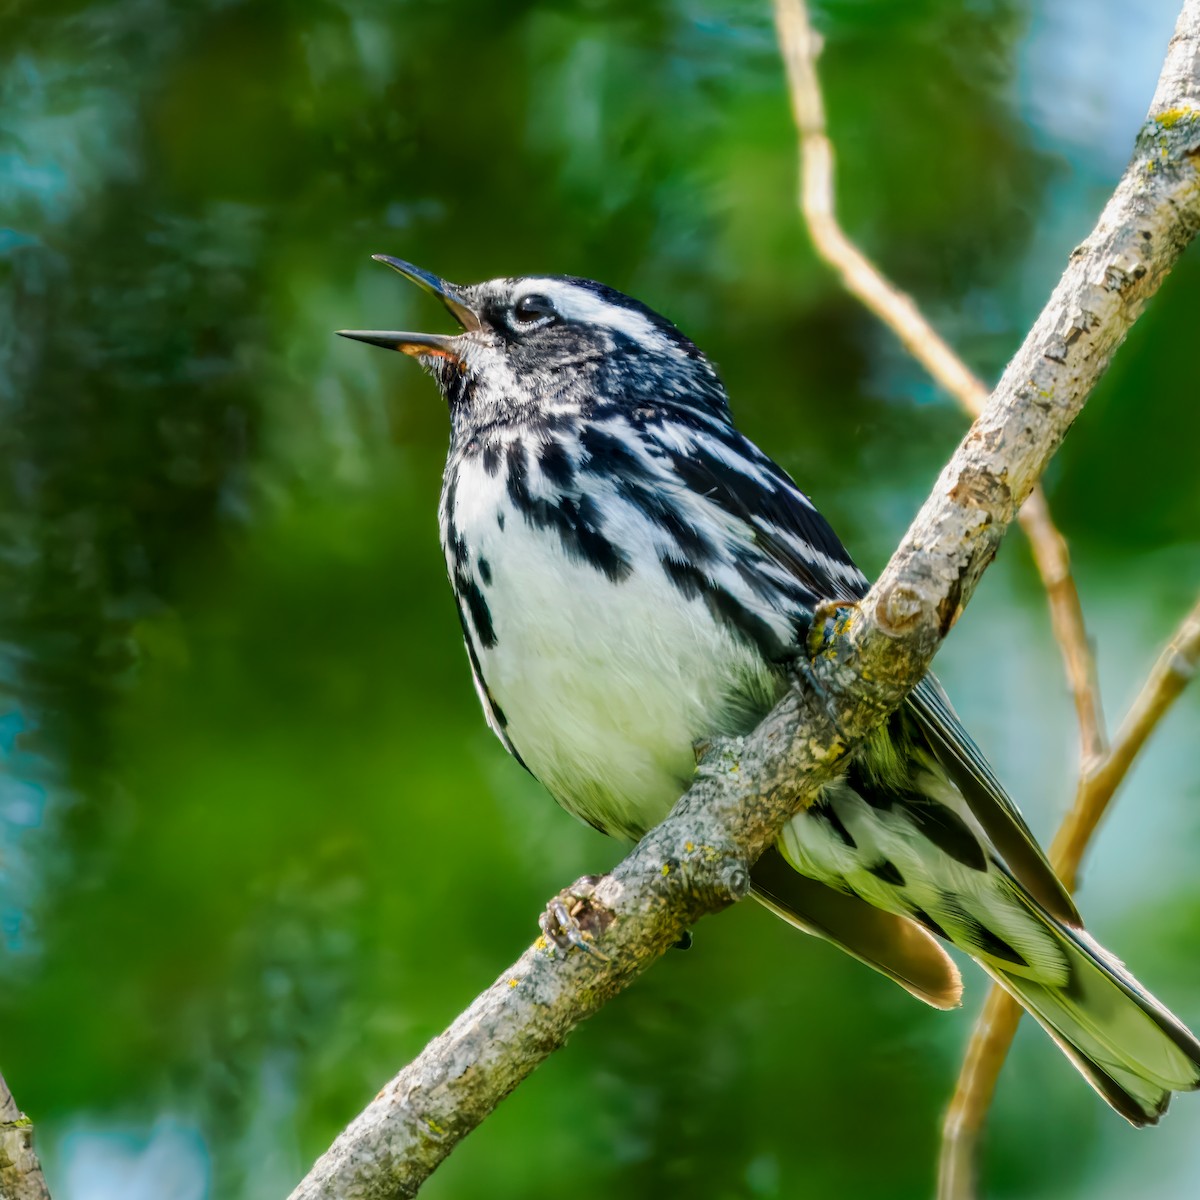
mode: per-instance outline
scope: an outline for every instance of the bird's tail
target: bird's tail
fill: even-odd
[[[1200,1042],[1166,1007],[1140,985],[1127,969],[1083,930],[1057,921],[1024,895],[1022,899],[1061,953],[1065,971],[1053,973],[1049,983],[1045,973],[976,954],[977,961],[1034,1016],[1056,1041],[1096,1091],[1127,1120],[1138,1126],[1155,1123],[1166,1108],[1172,1091],[1200,1088]]]

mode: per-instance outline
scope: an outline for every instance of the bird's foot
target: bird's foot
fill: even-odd
[[[820,600],[814,609],[806,640],[806,650],[809,660],[814,660],[831,652],[839,636],[843,634],[859,606],[857,601],[847,600]]]
[[[604,908],[593,903],[591,898],[602,877],[593,875],[585,875],[550,900],[539,919],[539,925],[547,940],[565,952],[573,946],[602,961],[608,961],[608,957],[595,944],[595,938],[609,923],[611,916]]]
[[[797,647],[791,666],[809,691],[816,699],[840,737],[844,736],[817,672],[813,668],[813,663],[823,657],[832,655],[837,640],[843,633],[858,607],[857,601],[822,600],[815,607],[804,647]]]
[[[690,930],[685,930],[677,942],[673,944],[672,948],[678,950],[685,951],[691,949],[694,942],[694,937]]]

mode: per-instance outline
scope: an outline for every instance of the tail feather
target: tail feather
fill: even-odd
[[[782,859],[795,871],[855,900],[908,919],[971,955],[1043,1025],[1093,1087],[1115,1109],[1137,1126],[1157,1121],[1173,1091],[1200,1089],[1200,1042],[1111,955],[1085,933],[1074,907],[1007,863],[972,806],[931,757],[895,758],[896,746],[891,742],[893,761],[884,750],[857,763],[812,806],[788,823],[778,844]],[[774,906],[796,923],[834,941],[940,1007],[938,988],[916,986],[915,961],[926,967],[928,955],[914,959],[913,938],[900,939],[905,927],[820,919],[826,907],[801,903]],[[1011,803],[1001,796],[995,803],[1017,823]]]
[[[776,848],[769,848],[751,870],[755,897],[764,905],[796,927],[829,941],[898,983],[916,997],[938,1009],[956,1008],[961,1002],[962,984],[958,969],[939,941],[913,920],[880,909],[793,871]]]
[[[1096,1091],[1127,1120],[1138,1126],[1156,1122],[1167,1106],[1172,1091],[1200,1088],[1200,1042],[1111,955],[1082,930],[1064,925],[1031,905],[1064,953],[1069,968],[1066,984],[1047,983],[1007,970],[1001,962],[981,960],[981,965],[1035,1017],[1057,1042]]]

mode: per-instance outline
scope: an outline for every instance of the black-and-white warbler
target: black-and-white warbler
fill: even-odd
[[[477,690],[492,731],[565,808],[607,834],[634,840],[663,818],[690,782],[697,742],[748,732],[780,697],[818,601],[861,598],[868,583],[815,507],[782,470],[733,427],[724,386],[699,349],[658,313],[602,284],[570,277],[510,278],[458,287],[396,259],[376,256],[440,299],[464,328],[459,335],[347,330],[344,335],[411,355],[434,377],[450,406],[452,437],[439,510],[442,540]],[[966,951],[1041,1023],[1103,1098],[1135,1125],[1156,1121],[1174,1090],[1200,1087],[1200,1042],[1083,929],[1078,911],[935,679],[930,675],[816,804],[795,817],[752,873],[756,898],[793,925],[826,938],[940,1009],[959,1003],[962,981],[940,938]]]

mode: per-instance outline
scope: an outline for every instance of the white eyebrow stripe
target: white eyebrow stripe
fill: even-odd
[[[644,314],[604,300],[586,288],[559,280],[534,278],[526,281],[528,285],[514,296],[514,302],[522,296],[538,294],[546,296],[563,317],[612,329],[649,348],[666,349],[668,342],[662,332]]]

